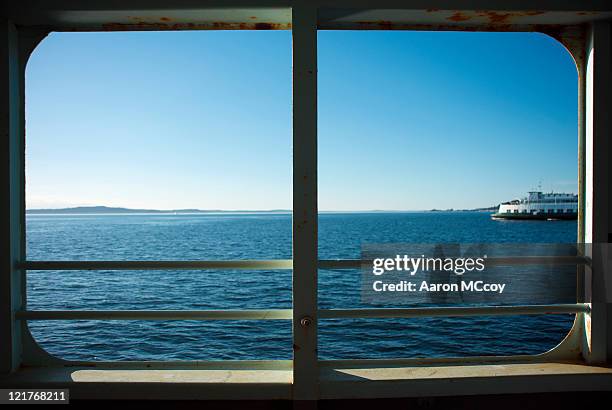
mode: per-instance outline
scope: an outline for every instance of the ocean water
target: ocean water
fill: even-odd
[[[291,259],[291,214],[110,215],[27,215],[27,259],[32,260],[188,260]],[[32,310],[215,309],[279,309],[291,307],[291,271],[282,271],[181,270],[177,271],[30,271],[27,275],[28,308]],[[55,356],[73,360],[161,360],[290,359],[292,355],[291,321],[29,321],[31,332],[41,346]],[[564,315],[450,318],[321,320],[319,327],[319,358],[324,359],[436,357],[453,356],[535,354],[549,350],[561,341],[571,327],[574,315]],[[424,212],[420,213],[324,213],[319,216],[319,259],[359,258],[361,245],[367,243],[572,243],[576,241],[576,221],[495,221],[483,212]],[[349,308],[372,307],[361,302],[360,272],[356,270],[319,270],[319,308]]]

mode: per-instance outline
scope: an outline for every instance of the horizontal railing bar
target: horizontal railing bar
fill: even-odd
[[[516,315],[548,314],[577,313],[590,313],[590,306],[586,304],[560,304],[556,305],[533,305],[511,306],[485,306],[445,307],[400,308],[356,309],[322,309],[317,312],[320,319],[374,318],[407,318],[432,317],[487,316]]]
[[[158,310],[145,311],[133,310],[65,311],[56,310],[26,311],[16,311],[16,319],[33,320],[288,320],[292,319],[292,309],[277,309],[275,310],[218,310],[196,311]],[[364,318],[400,318],[433,317],[482,316],[581,313],[590,313],[590,307],[586,304],[560,304],[556,305],[487,306],[441,307],[406,308],[345,309],[318,309],[318,315],[320,319]]]
[[[292,269],[292,259],[280,259],[278,260],[242,260],[220,261],[28,261],[18,266],[19,268],[29,270],[183,270],[206,269],[242,269],[255,270],[262,269],[281,270]]]
[[[30,320],[292,320],[292,309],[277,309],[275,310],[213,310],[191,311],[163,310],[109,310],[87,311],[44,310],[34,311],[19,311],[15,314],[17,319]]]
[[[277,260],[241,260],[219,261],[28,261],[18,264],[18,268],[29,270],[159,270],[232,269],[255,270],[261,269],[280,270],[292,269],[292,259],[279,259]],[[484,266],[493,266],[540,265],[589,265],[589,259],[581,256],[528,256],[524,257],[488,257]],[[318,260],[318,269],[359,269],[364,264],[371,263],[371,260],[347,259],[343,260]]]

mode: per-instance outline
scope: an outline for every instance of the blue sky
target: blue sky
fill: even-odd
[[[98,205],[164,209],[190,208],[211,209],[291,209],[291,33],[287,31],[194,31],[186,32],[102,33],[52,33],[33,53],[26,70],[26,175],[28,208]],[[345,31],[319,32],[319,209],[324,210],[411,210],[489,206],[521,195],[541,183],[545,190],[577,192],[577,73],[571,57],[560,44],[545,35],[530,33],[472,33]]]

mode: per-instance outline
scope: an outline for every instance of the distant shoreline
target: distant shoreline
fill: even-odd
[[[280,214],[291,213],[292,211],[288,209],[258,210],[211,210],[189,209],[164,210],[146,209],[136,209],[117,207],[95,206],[86,206],[82,207],[59,208],[39,209],[27,209],[25,214],[32,215],[95,215],[146,214],[157,214],[161,215],[176,214],[181,214],[185,215],[192,214],[269,214],[275,213]],[[429,212],[484,212],[495,211],[498,207],[489,207],[487,208],[461,209],[450,209],[440,210],[436,209],[426,210],[381,210],[335,211],[320,211],[320,213],[406,213]]]

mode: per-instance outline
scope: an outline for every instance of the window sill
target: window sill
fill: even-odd
[[[332,362],[321,362],[319,391],[321,399],[333,399],[452,396],[571,391],[612,391],[612,368],[575,363],[518,363],[463,365],[392,366],[336,365]],[[72,367],[49,367],[45,368],[25,368],[13,374],[0,377],[0,386],[16,388],[69,388],[72,399],[205,399],[209,400],[232,399],[291,399],[292,381],[292,370],[147,369]]]
[[[570,391],[612,391],[612,368],[597,366],[590,366],[583,363],[563,363],[559,362],[539,363],[517,363],[460,365],[454,364],[445,364],[410,366],[401,365],[391,366],[353,366],[347,365],[335,366],[330,362],[323,365],[321,369],[320,397],[324,399],[331,398],[372,398],[453,396]]]

